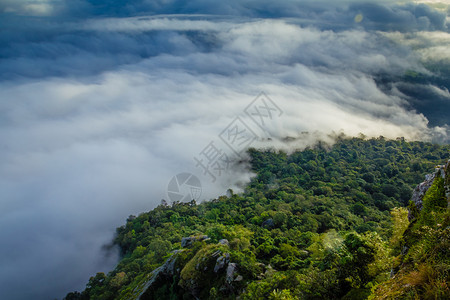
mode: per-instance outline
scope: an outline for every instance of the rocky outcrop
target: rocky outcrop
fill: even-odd
[[[413,193],[411,200],[414,204],[416,209],[420,212],[423,206],[423,199],[426,193],[433,183],[436,177],[442,177],[446,183],[445,187],[447,200],[448,200],[450,204],[450,186],[449,182],[450,159],[446,165],[437,165],[435,168],[435,172],[431,174],[427,174],[424,181],[416,186]],[[414,219],[413,211],[409,211],[408,219],[411,221]]]
[[[231,283],[235,278],[235,274],[237,270],[237,264],[235,263],[229,263],[227,267],[226,273],[226,277],[225,279],[227,283]]]
[[[223,257],[222,255],[217,258],[216,263],[214,267],[214,273],[216,273],[221,270],[224,269],[225,266],[229,264],[230,258],[230,257],[229,253],[226,253]]]
[[[224,245],[229,246],[229,241],[226,239],[221,239],[220,241],[219,239],[219,244],[220,244]]]
[[[230,255],[219,243],[213,247],[205,248],[198,251],[194,257],[185,265],[181,272],[181,277],[180,286],[186,291],[194,297],[201,298],[201,294],[205,289],[209,290],[212,282],[224,282],[222,286],[219,289],[220,293],[224,294],[228,294],[234,290],[233,282],[243,280],[242,275],[240,279],[238,273],[237,275],[238,267],[237,263],[230,262]]]
[[[159,282],[165,281],[167,279],[171,279],[175,274],[179,272],[176,268],[176,264],[178,256],[183,250],[175,250],[172,255],[168,258],[164,264],[153,271],[150,276],[143,289],[143,291],[138,297],[138,299],[150,299],[147,296],[149,292],[159,284]]]
[[[181,244],[184,249],[174,251],[172,255],[167,259],[163,265],[153,271],[149,276],[145,284],[140,290],[144,291],[136,298],[142,300],[153,299],[156,292],[163,286],[176,280],[177,282],[173,288],[178,289],[182,293],[190,294],[195,299],[201,299],[205,290],[209,291],[212,282],[221,282],[221,286],[217,289],[221,295],[227,295],[233,292],[239,284],[245,278],[238,271],[238,264],[231,261],[231,257],[228,251],[229,242],[225,239],[220,240],[217,244],[209,244],[194,252],[194,248],[191,247],[195,242],[209,240],[209,237],[205,235],[182,238]]]
[[[446,165],[444,170],[445,174],[444,182],[445,194],[447,198],[448,204],[448,208],[450,208],[450,159],[449,159]]]
[[[181,241],[181,247],[186,248],[191,246],[197,241],[205,241],[209,240],[209,237],[206,235],[199,235],[201,236],[187,237],[183,237]]]

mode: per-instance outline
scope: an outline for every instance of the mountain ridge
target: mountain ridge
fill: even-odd
[[[396,288],[395,281],[404,274],[418,271],[410,268],[410,260],[418,259],[415,251],[422,240],[416,236],[423,226],[420,220],[429,220],[432,213],[440,216],[441,225],[448,221],[448,210],[440,211],[440,206],[430,205],[434,198],[430,191],[438,190],[434,179],[442,178],[444,190],[448,188],[448,176],[436,176],[420,198],[423,202],[423,209],[419,209],[411,198],[413,189],[426,171],[448,159],[450,147],[418,142],[407,142],[403,139],[390,140],[380,139],[341,139],[330,150],[318,146],[288,155],[282,152],[249,150],[252,166],[257,175],[242,194],[231,194],[199,204],[194,202],[161,205],[150,212],[128,218],[127,225],[118,228],[115,243],[120,246],[123,257],[114,271],[107,275],[100,273],[90,279],[85,291],[69,293],[65,299],[297,299],[389,299],[382,295],[411,293],[426,295],[417,283],[408,290]],[[442,290],[434,286],[427,291],[433,296],[448,295],[448,288]],[[414,220],[408,221],[407,204]],[[448,282],[446,278],[437,280],[439,286]],[[433,233],[445,237],[447,233],[439,230]],[[448,258],[440,262],[448,268]],[[434,230],[437,224],[425,223]],[[448,164],[442,169],[448,171]]]

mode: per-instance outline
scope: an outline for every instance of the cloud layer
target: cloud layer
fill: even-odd
[[[214,182],[195,165],[194,159],[211,141],[231,156],[232,152],[218,136],[238,115],[259,137],[251,146],[285,148],[304,147],[320,136],[326,139],[330,133],[378,135],[449,142],[448,116],[445,111],[450,111],[448,31],[446,10],[436,10],[422,3],[361,2],[289,1],[282,5],[267,1],[224,1],[218,6],[211,1],[126,1],[111,5],[109,1],[0,1],[1,20],[0,79],[0,238],[3,242],[0,251],[0,291],[10,299],[46,299],[60,297],[71,290],[82,289],[90,276],[98,271],[109,271],[117,260],[116,254],[106,256],[101,247],[112,239],[114,228],[123,224],[127,216],[151,209],[167,196],[166,187],[172,176],[182,172],[191,172],[199,177],[203,186],[202,199],[208,199],[224,193],[230,187],[237,189],[252,175],[241,170],[231,170]],[[280,117],[272,120],[263,132],[243,111],[262,90],[284,111]],[[287,145],[283,140],[286,136],[303,138]]]

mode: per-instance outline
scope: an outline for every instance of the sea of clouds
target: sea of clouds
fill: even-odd
[[[450,79],[450,53],[449,6],[443,1],[284,1],[128,1],[0,0],[0,221],[0,294],[6,299],[59,299],[69,291],[82,290],[90,276],[111,270],[117,261],[117,253],[104,251],[102,246],[112,241],[115,228],[123,224],[128,216],[152,209],[167,197],[167,185],[171,177],[181,172],[192,172],[202,181],[202,200],[214,198],[231,188],[238,190],[252,175],[240,169],[223,173],[214,183],[194,161],[211,141],[231,156],[233,152],[218,136],[237,117],[252,128],[258,137],[250,146],[290,149],[311,145],[318,137],[331,141],[330,135],[337,134],[395,137],[449,143]],[[245,109],[263,91],[281,110],[276,120],[261,131],[245,113]],[[285,137],[293,138],[294,142],[286,144]]]

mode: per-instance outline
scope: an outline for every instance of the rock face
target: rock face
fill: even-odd
[[[237,264],[235,263],[229,263],[226,272],[226,278],[225,278],[227,283],[231,283],[234,279],[235,275],[235,273],[237,270]]]
[[[210,244],[193,253],[192,245],[197,241],[203,241],[210,238],[205,235],[193,237],[184,237],[181,242],[183,249],[174,251],[164,264],[150,273],[146,282],[140,290],[143,291],[137,298],[142,300],[153,299],[156,292],[163,286],[176,281],[178,282],[174,288],[186,293],[196,299],[202,298],[203,292],[210,289],[209,285],[211,281],[218,282],[222,282],[218,289],[221,295],[227,295],[234,291],[244,278],[239,272],[239,265],[231,261],[231,257],[228,251],[229,242],[225,239],[221,240],[216,244]]]
[[[449,183],[450,177],[449,173],[450,171],[450,159],[446,165],[436,165],[435,172],[431,174],[427,174],[425,177],[425,181],[421,183],[414,189],[413,194],[411,200],[419,211],[423,208],[423,199],[427,191],[433,183],[434,179],[438,177],[442,177],[445,181],[445,187],[447,200],[448,200],[450,206],[450,181]],[[410,222],[414,218],[410,210],[408,218]]]
[[[225,256],[219,256],[216,261],[216,263],[214,269],[214,273],[216,273],[222,269],[228,264],[230,260],[230,256],[229,253],[226,253]]]
[[[163,281],[174,276],[174,274],[179,271],[175,269],[176,264],[178,255],[183,250],[175,250],[172,255],[168,258],[164,264],[153,271],[149,279],[144,286],[143,291],[138,297],[138,299],[151,299],[147,295],[148,291],[150,291],[154,286],[158,284],[158,282]]]
[[[413,192],[413,194],[411,200],[415,205],[415,206],[419,211],[422,209],[423,203],[423,198],[425,195],[427,191],[431,186],[436,176],[436,172],[432,174],[427,174],[425,177],[425,181],[417,185]],[[412,212],[410,212],[408,217],[410,221],[413,217],[411,213]]]
[[[229,246],[229,241],[226,239],[221,239],[220,241],[219,239],[219,244],[220,244],[224,245]]]
[[[181,241],[181,247],[186,248],[192,246],[193,243],[197,241],[202,241],[209,240],[209,237],[206,235],[199,235],[201,236],[189,237],[183,237]]]
[[[445,174],[444,185],[445,190],[445,194],[447,198],[448,204],[448,208],[450,208],[450,159],[449,159],[446,165],[444,170]]]

